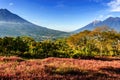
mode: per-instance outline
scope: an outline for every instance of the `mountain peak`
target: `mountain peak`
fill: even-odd
[[[108,17],[108,19],[112,18],[110,19],[120,18],[120,17]]]
[[[0,9],[0,15],[3,15],[12,14],[9,10],[5,9]]]
[[[114,17],[109,17],[106,19],[114,19]]]
[[[101,22],[100,20],[94,20],[95,21],[91,22],[95,24]]]
[[[120,20],[120,17],[110,17],[105,20]]]
[[[22,22],[27,23],[29,23],[27,21],[18,16],[19,15],[14,14],[8,10],[6,9],[0,9],[0,21],[5,22],[9,22],[20,23],[24,23]]]
[[[97,27],[103,26],[107,26],[119,32],[120,32],[120,17],[110,17],[102,21],[96,21],[96,20],[89,24],[73,32],[77,33],[85,30],[92,30],[96,28]]]
[[[7,9],[1,8],[0,11],[9,11]]]
[[[90,22],[91,25],[96,26],[96,24],[100,23],[102,21],[98,20],[94,20],[91,24]]]
[[[0,37],[9,36],[29,36],[35,38],[37,40],[41,40],[51,38],[53,39],[54,38],[60,37],[65,35],[68,34],[68,33],[60,31],[50,29],[40,26],[34,24],[24,19],[17,15],[6,9],[0,9]]]

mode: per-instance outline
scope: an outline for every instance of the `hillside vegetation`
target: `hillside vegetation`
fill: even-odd
[[[51,40],[39,41],[39,42],[29,37],[15,37],[17,38],[12,37],[8,37],[0,38],[0,55],[9,56],[14,55],[26,58],[43,58],[52,57],[69,58],[93,58],[97,56],[114,56],[119,57],[120,55],[120,33],[117,32],[112,29],[111,29],[107,27],[103,26],[104,27],[99,27],[91,31],[86,30],[77,34],[71,36],[65,39],[60,39],[52,41]]]
[[[84,31],[79,33],[72,36],[67,39],[67,41],[70,47],[72,47],[72,49],[76,51],[75,56],[75,57],[84,56],[120,56],[120,33],[119,33],[108,27],[104,26],[100,27],[95,28],[93,31],[84,30],[86,31]]]

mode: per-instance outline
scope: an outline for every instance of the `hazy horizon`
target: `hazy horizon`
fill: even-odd
[[[120,17],[120,0],[30,0],[0,0],[0,8],[4,8],[9,10],[13,13],[14,13],[27,20],[35,24],[52,29],[64,31],[73,31],[86,25],[91,22],[95,20],[103,20],[106,18],[111,16],[116,17]]]

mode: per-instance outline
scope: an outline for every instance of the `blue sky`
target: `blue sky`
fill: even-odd
[[[0,8],[6,8],[12,12],[19,15],[20,16],[29,21],[38,25],[53,29],[57,30],[68,31],[72,31],[82,27],[95,20],[102,20],[106,19],[106,18],[111,16],[116,17],[120,17],[120,0],[0,0]]]

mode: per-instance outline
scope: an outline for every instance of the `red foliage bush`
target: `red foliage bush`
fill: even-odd
[[[120,78],[120,60],[103,61],[101,60],[90,60],[78,59],[60,58],[53,58],[39,59],[35,59],[20,61],[19,63],[19,59],[23,60],[22,59],[17,57],[1,57],[0,60],[0,79],[7,80],[17,80],[21,79],[30,80],[64,80],[82,80],[80,79],[87,80],[119,80]],[[7,58],[7,62],[6,60]]]

